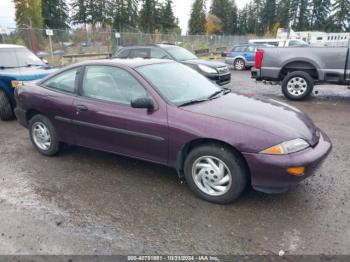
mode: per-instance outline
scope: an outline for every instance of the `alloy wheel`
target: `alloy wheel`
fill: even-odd
[[[32,128],[32,132],[33,140],[36,146],[42,150],[46,150],[45,151],[49,149],[51,145],[51,135],[49,131],[49,130],[44,123],[40,122],[37,122],[33,124]]]
[[[192,167],[192,176],[195,183],[198,188],[204,193],[211,196],[222,196],[230,190],[232,183],[232,176],[230,171],[226,164],[221,160],[215,157],[211,156],[204,156],[197,159],[194,163]]]
[[[287,89],[290,94],[294,96],[300,96],[304,94],[307,90],[308,86],[307,82],[304,78],[300,77],[294,77],[290,79],[287,84]]]

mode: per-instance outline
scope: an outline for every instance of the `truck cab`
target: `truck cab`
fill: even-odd
[[[34,81],[45,77],[55,70],[48,66],[40,59],[25,47],[17,45],[0,44],[0,120],[9,120],[14,118],[13,108],[15,108],[14,89],[24,81]]]

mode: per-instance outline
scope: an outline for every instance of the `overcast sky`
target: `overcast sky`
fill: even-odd
[[[173,4],[174,8],[175,16],[179,18],[180,27],[185,34],[188,28],[187,26],[189,17],[190,16],[191,6],[194,0],[173,0]],[[15,15],[14,5],[12,0],[0,0],[0,27],[11,27],[11,28],[15,27],[14,17]],[[239,8],[242,8],[250,0],[236,0],[236,3]],[[207,0],[208,10],[210,5],[211,0]]]

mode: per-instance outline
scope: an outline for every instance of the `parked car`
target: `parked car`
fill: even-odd
[[[270,45],[276,47],[307,47],[310,45],[304,41],[300,39],[252,39],[248,41],[250,44],[265,45]]]
[[[282,92],[288,99],[295,100],[302,100],[309,96],[312,92],[315,84],[329,83],[331,84],[350,85],[350,55],[349,48],[345,47],[341,48],[329,47],[315,47],[311,48],[263,48],[257,51],[256,56],[255,68],[251,70],[252,77],[258,81],[266,80],[271,81],[282,82]]]
[[[31,140],[36,148],[41,154],[51,156],[59,152],[61,142],[119,154],[169,166],[176,168],[180,177],[184,177],[194,193],[206,200],[218,203],[228,203],[238,198],[249,182],[255,189],[265,192],[281,192],[312,174],[331,150],[331,143],[326,134],[316,127],[309,117],[297,109],[277,101],[255,97],[250,97],[233,93],[214,84],[196,71],[181,64],[167,60],[134,60],[104,60],[90,61],[70,66],[39,82],[22,84],[16,90],[17,107],[15,111],[19,122],[29,130]]]
[[[255,53],[259,47],[263,47],[264,45],[245,44],[241,44],[233,47],[232,50],[227,52],[226,55],[225,63],[231,66],[236,70],[240,71],[245,69],[249,69],[254,65],[255,61]]]
[[[231,74],[228,67],[223,62],[209,61],[200,59],[189,51],[181,47],[169,44],[154,44],[156,45],[136,46],[132,46],[124,47],[118,50],[115,57],[118,58],[147,58],[166,59],[170,59],[181,63],[188,66],[202,74],[211,80],[215,82],[220,85],[225,85],[231,82]]]
[[[0,120],[9,120],[14,118],[13,109],[15,107],[14,88],[18,86],[21,81],[31,81],[43,78],[54,71],[35,55],[23,46],[0,44]]]

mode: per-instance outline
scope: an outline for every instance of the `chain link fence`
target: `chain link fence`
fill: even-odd
[[[99,58],[113,56],[120,46],[133,45],[140,45],[164,43],[169,43],[181,46],[193,52],[201,50],[207,50],[201,53],[214,53],[218,54],[237,44],[246,42],[252,38],[257,38],[254,36],[230,35],[215,35],[211,36],[205,35],[186,35],[184,36],[176,34],[153,34],[126,32],[121,33],[111,30],[106,30],[98,29],[94,30],[88,29],[62,30],[56,29],[52,30],[52,36],[48,36],[46,29],[14,28],[9,28],[7,34],[0,34],[0,43],[25,45],[36,54],[40,57],[48,60],[52,63],[62,65],[68,63],[62,60],[66,58],[71,62],[75,62],[86,57]]]

